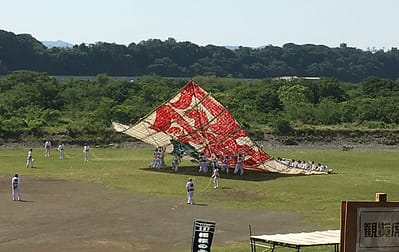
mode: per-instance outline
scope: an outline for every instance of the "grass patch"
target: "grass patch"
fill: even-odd
[[[307,150],[292,150],[270,151],[270,155],[305,160],[313,160],[326,164],[337,173],[329,175],[299,176],[250,172],[241,177],[231,174],[227,176],[223,173],[220,183],[222,190],[213,190],[209,175],[198,174],[196,165],[187,160],[183,161],[178,173],[173,173],[170,168],[160,171],[155,171],[148,168],[150,162],[152,158],[153,149],[92,148],[90,161],[85,163],[82,149],[78,148],[66,149],[66,160],[58,160],[58,154],[54,150],[50,158],[44,158],[44,149],[34,149],[35,168],[31,169],[25,168],[27,149],[19,148],[1,148],[0,153],[0,173],[10,177],[15,173],[19,173],[22,178],[29,175],[50,177],[68,180],[75,180],[92,183],[99,183],[111,188],[115,188],[135,194],[144,194],[185,198],[185,191],[184,186],[188,177],[193,177],[196,187],[196,200],[200,202],[215,202],[222,208],[252,208],[270,210],[290,210],[305,213],[305,220],[323,229],[338,229],[340,221],[340,204],[342,200],[373,200],[376,192],[387,192],[389,201],[398,201],[399,181],[398,169],[399,157],[398,152],[370,151],[329,151]],[[235,244],[228,248],[215,248],[214,251],[248,251],[249,244]],[[170,166],[172,156],[166,155],[166,163]],[[316,248],[307,251],[323,251]]]

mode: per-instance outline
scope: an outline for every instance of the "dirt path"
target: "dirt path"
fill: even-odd
[[[94,251],[98,252],[107,251],[156,251],[174,251],[191,248],[192,227],[194,219],[212,220],[216,222],[215,245],[224,245],[242,241],[248,241],[248,225],[251,224],[255,233],[276,233],[302,231],[311,229],[311,225],[300,222],[300,217],[296,213],[236,209],[232,210],[220,210],[217,206],[201,202],[197,205],[186,205],[184,192],[181,199],[173,198],[156,198],[141,195],[137,196],[115,190],[108,189],[98,185],[34,177],[22,177],[22,202],[12,201],[10,190],[10,178],[0,175],[0,251],[26,252],[33,251],[68,251],[81,252]]]

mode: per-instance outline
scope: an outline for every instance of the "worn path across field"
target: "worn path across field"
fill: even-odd
[[[0,175],[0,251],[26,252],[33,251],[72,251],[77,252],[100,251],[166,251],[189,250],[191,243],[193,219],[215,220],[217,224],[214,245],[225,245],[237,242],[248,241],[248,225],[251,224],[255,233],[278,233],[311,230],[311,226],[300,221],[301,216],[293,212],[251,210],[243,209],[221,210],[218,206],[202,202],[197,205],[186,205],[184,191],[181,198],[161,198],[142,195],[133,195],[98,185],[34,177],[22,177],[22,202],[15,202],[11,200],[10,183],[11,178]]]

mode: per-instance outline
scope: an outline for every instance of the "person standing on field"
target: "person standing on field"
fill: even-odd
[[[187,195],[188,197],[187,204],[194,204],[193,195],[194,197],[194,184],[191,178],[189,178],[188,182],[186,184]]]
[[[45,157],[49,157],[50,155],[51,145],[51,141],[47,140],[44,145],[45,149]]]
[[[27,158],[26,168],[33,168],[33,158],[32,149],[29,149],[28,153]]]
[[[21,200],[20,185],[20,179],[18,175],[19,174],[15,174],[11,181],[12,193],[12,199],[13,201],[17,200],[19,201]]]
[[[166,150],[166,148],[164,145],[162,148],[161,146],[159,150],[160,158],[160,168],[165,168],[166,166],[164,158]]]
[[[217,168],[215,168],[212,175],[214,186],[214,188],[218,188],[219,184],[219,177],[220,179],[219,169]]]
[[[229,156],[225,156],[222,163],[221,167],[222,171],[225,171],[227,175],[229,172],[229,166],[228,166],[230,161],[230,157]]]
[[[217,169],[217,164],[219,161],[219,159],[217,155],[213,154],[212,155],[211,162],[212,168],[212,172],[216,171],[214,170]]]
[[[155,155],[153,164],[153,168],[158,169],[160,169],[162,165],[162,151],[161,147],[158,147],[155,152]]]
[[[64,149],[65,147],[63,143],[62,143],[58,146],[59,154],[60,154],[59,157],[62,161],[64,158]]]
[[[234,171],[234,174],[239,173],[241,175],[243,175],[244,171],[242,167],[242,163],[244,159],[243,157],[240,153],[237,155],[237,159],[236,164]]]
[[[208,169],[206,155],[203,151],[199,156],[199,172],[202,172],[207,173]]]
[[[90,159],[89,153],[90,149],[89,145],[85,144],[83,148],[83,150],[85,157],[84,161],[89,161]]]
[[[180,156],[177,154],[175,154],[173,159],[172,160],[172,169],[174,172],[178,172],[178,168],[180,161]]]

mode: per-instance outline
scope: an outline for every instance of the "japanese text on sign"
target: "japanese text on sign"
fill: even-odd
[[[361,252],[384,252],[399,251],[399,208],[389,208],[380,207],[376,208],[359,208],[357,215],[358,222],[357,223],[357,234],[356,251]]]

